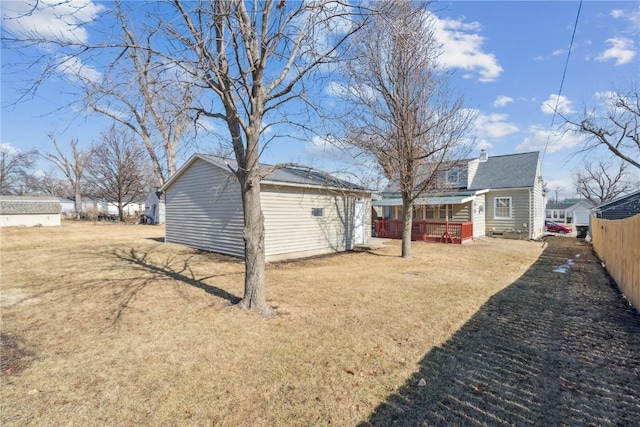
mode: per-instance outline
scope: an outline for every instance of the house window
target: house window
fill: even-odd
[[[427,206],[426,209],[425,215],[426,219],[434,219],[434,207],[432,206]]]
[[[313,217],[324,217],[324,208],[312,208],[311,213]]]
[[[445,205],[440,205],[439,208],[439,219],[447,219],[447,215],[450,221],[453,217],[453,205],[449,204]]]
[[[494,219],[512,219],[512,197],[495,197],[494,200]]]
[[[460,180],[460,172],[458,168],[453,168],[455,169],[448,170],[446,173],[446,180],[447,184],[459,184]]]

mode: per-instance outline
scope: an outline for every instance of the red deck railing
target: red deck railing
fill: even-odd
[[[473,224],[470,222],[457,223],[451,222],[445,223],[441,223],[422,221],[412,221],[411,239],[427,241],[460,244],[464,242],[469,241],[473,238]],[[402,239],[403,221],[399,220],[392,220],[380,219],[374,221],[374,231],[376,236],[397,239]]]

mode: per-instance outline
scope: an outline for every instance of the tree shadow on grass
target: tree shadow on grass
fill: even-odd
[[[637,425],[640,413],[640,316],[619,294],[588,247],[575,239],[550,239],[549,245],[536,263],[517,281],[491,298],[450,340],[426,354],[419,364],[419,368],[398,391],[381,403],[361,426],[467,425],[472,426],[534,425],[538,426]],[[571,258],[574,262],[566,274],[552,271]]]
[[[189,264],[191,257],[186,258],[181,263],[175,263],[175,257],[168,257],[161,264],[156,263],[149,259],[149,253],[138,251],[132,247],[128,251],[118,250],[113,251],[113,255],[120,260],[132,264],[146,273],[151,273],[151,276],[143,279],[136,279],[130,286],[126,287],[125,292],[121,296],[120,301],[112,319],[115,321],[120,317],[124,309],[135,297],[135,296],[151,282],[167,278],[175,280],[203,290],[208,293],[217,297],[228,301],[232,304],[237,304],[241,298],[221,288],[206,283],[203,281],[216,277],[243,274],[241,273],[228,273],[211,275],[198,278],[197,279]],[[180,267],[174,267],[176,264]]]

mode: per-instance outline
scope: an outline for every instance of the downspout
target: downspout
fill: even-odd
[[[528,189],[529,195],[529,240],[533,240],[533,230],[532,226],[533,218],[533,212],[532,207],[535,208],[535,206],[533,206],[532,189],[530,188]]]

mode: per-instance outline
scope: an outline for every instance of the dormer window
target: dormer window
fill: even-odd
[[[447,184],[451,185],[460,183],[460,171],[458,168],[454,168],[449,170],[446,172],[446,180]]]

